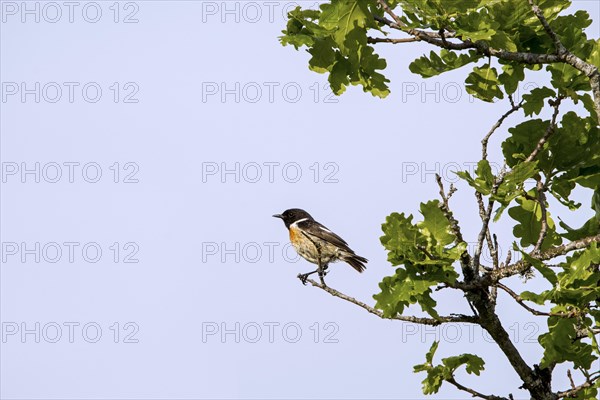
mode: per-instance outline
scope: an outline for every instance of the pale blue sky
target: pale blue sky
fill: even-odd
[[[430,49],[421,44],[378,48],[387,61],[392,94],[383,101],[352,87],[341,98],[332,98],[324,77],[307,70],[307,53],[281,47],[276,39],[285,23],[283,10],[299,2],[207,2],[195,1],[79,2],[74,6],[39,4],[39,15],[22,13],[22,3],[1,1],[1,102],[2,218],[1,325],[1,398],[422,398],[421,375],[411,373],[435,338],[442,340],[436,359],[465,352],[477,352],[488,362],[481,378],[459,372],[456,379],[483,392],[525,398],[518,379],[495,345],[477,329],[457,325],[434,330],[379,319],[316,288],[303,287],[295,277],[313,266],[285,252],[288,234],[281,222],[270,217],[290,207],[301,207],[342,236],[370,262],[362,276],[345,264],[334,264],[327,281],[333,287],[370,304],[382,278],[394,272],[379,241],[381,222],[393,211],[416,213],[420,202],[438,197],[433,171],[441,172],[447,184],[457,181],[451,169],[472,167],[480,156],[480,140],[508,106],[506,102],[493,105],[470,100],[463,89],[464,69],[425,82],[408,71],[408,63]],[[528,363],[538,361],[542,353],[534,338],[545,329],[545,319],[530,317],[502,294],[498,311]],[[473,194],[463,183],[451,202],[471,243],[480,229]],[[437,294],[440,313],[469,312],[465,301],[455,293]],[[578,192],[583,211],[565,216],[566,223],[577,225],[589,218],[589,193]],[[596,21],[587,34],[598,38],[599,3],[577,0],[574,7],[587,9]],[[509,219],[495,227],[503,250],[511,247],[511,227]],[[491,158],[499,165],[499,144],[507,132],[501,129],[491,142]],[[466,398],[446,385],[435,398]],[[545,80],[533,75],[521,89],[525,92]],[[557,389],[568,385],[564,371],[558,369]],[[222,328],[235,331],[239,323],[239,344],[231,333],[221,337]],[[34,333],[21,336],[23,327],[34,331],[39,324],[39,344]],[[22,175],[23,167],[34,171],[39,162],[39,184],[34,172]]]

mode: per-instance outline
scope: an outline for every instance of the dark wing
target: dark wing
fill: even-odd
[[[338,247],[352,254],[355,252],[349,248],[347,242],[339,236],[324,226],[317,222],[313,220],[307,220],[305,221],[301,221],[297,223],[298,228],[310,235],[312,235]]]

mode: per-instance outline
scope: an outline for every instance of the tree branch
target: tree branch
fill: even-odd
[[[455,381],[454,377],[452,377],[446,380],[446,381],[450,383],[456,387],[460,390],[464,391],[471,394],[474,397],[478,397],[482,399],[489,400],[508,400],[507,398],[493,395],[486,395],[476,391],[473,389],[467,387]]]
[[[520,305],[528,311],[534,315],[539,316],[553,316],[565,318],[571,318],[576,316],[578,314],[575,312],[563,313],[543,312],[532,308],[525,303],[521,296],[516,293],[511,289],[503,284],[499,282],[495,285],[502,289],[508,294]]]
[[[569,390],[557,392],[557,398],[561,398],[574,397],[580,391],[586,388],[591,387],[594,383],[594,382],[600,378],[600,375],[596,375],[598,376],[588,378],[584,383]]]
[[[498,247],[496,237],[494,233],[494,240],[492,240],[492,236],[488,225],[485,234],[485,240],[487,244],[490,255],[492,258],[493,268],[499,268],[498,259]],[[475,196],[478,204],[479,210],[479,214],[481,219],[485,224],[486,217],[486,213],[482,195],[479,191],[475,191]]]
[[[535,4],[533,0],[528,0],[528,2],[531,7],[533,12],[540,21],[545,31],[552,40],[554,44],[556,50],[556,54],[559,55],[566,53],[566,48],[562,44],[557,34],[552,30],[543,13],[541,9]]]
[[[490,335],[503,353],[523,383],[523,387],[529,391],[532,398],[539,399],[549,399],[548,394],[550,389],[544,380],[538,375],[536,371],[529,366],[523,358],[511,340],[509,334],[503,326],[498,316],[495,312],[486,290],[482,289],[477,289],[472,295],[474,307],[479,311],[480,324]]]
[[[564,48],[558,37],[552,30],[547,21],[537,6],[530,0],[534,14],[538,17],[547,34],[552,38],[555,47],[559,45],[557,54],[545,54],[514,52],[492,48],[486,41],[478,41],[462,40],[458,43],[452,42],[440,37],[439,33],[433,33],[407,27],[389,6],[385,0],[377,0],[384,11],[393,18],[393,21],[380,17],[373,17],[378,21],[390,27],[404,32],[418,39],[438,47],[453,50],[475,49],[479,54],[504,60],[527,64],[541,64],[564,63],[570,65],[586,75],[589,79],[593,94],[597,119],[600,123],[600,72],[596,66],[583,60]]]
[[[477,242],[477,246],[475,250],[475,253],[472,259],[472,266],[473,270],[476,275],[479,269],[480,259],[483,246],[483,243],[487,235],[489,235],[489,223],[493,209],[494,201],[492,196],[496,194],[499,187],[503,181],[506,174],[506,163],[498,174],[495,179],[491,190],[490,197],[488,201],[488,206],[486,211],[482,218],[482,227],[478,236]]]
[[[512,276],[516,274],[521,274],[531,267],[531,264],[524,260],[522,260],[511,265],[486,273],[477,283],[470,285],[465,285],[465,288],[474,288],[482,286],[489,286],[494,284],[504,278]],[[588,237],[573,241],[567,244],[551,248],[543,252],[538,253],[533,257],[541,261],[549,260],[566,254],[572,251],[587,247],[592,243],[600,243],[600,235],[596,235],[594,236]]]
[[[449,199],[456,190],[456,189],[451,183],[449,193],[446,195],[442,180],[439,174],[436,173],[436,180],[440,189],[439,193],[442,199],[441,210],[449,221],[451,230],[455,236],[455,242],[457,245],[464,242],[464,240],[458,221],[454,217],[449,207]],[[464,274],[470,274],[471,257],[466,249],[460,256],[461,267]]]
[[[496,286],[500,288],[510,295],[516,302],[528,311],[534,315],[539,316],[550,316],[550,314],[546,312],[542,312],[534,309],[525,304],[522,298],[517,294],[509,288],[501,283],[497,282]]]
[[[487,159],[487,150],[488,142],[493,133],[499,128],[507,117],[522,107],[524,100],[522,100],[517,104],[514,103],[510,94],[509,98],[511,102],[511,109],[501,116],[499,120],[494,124],[490,130],[481,141],[482,145],[482,159],[485,160]]]
[[[428,32],[421,30],[407,27],[397,15],[391,9],[385,0],[377,0],[384,11],[393,18],[393,21],[383,17],[374,16],[375,20],[388,26],[393,29],[399,30],[412,36],[435,46],[452,50],[460,50],[475,49],[480,54],[491,57],[491,56],[508,61],[514,61],[529,64],[544,64],[561,62],[565,62],[558,55],[514,52],[491,48],[488,44],[482,41],[474,42],[467,40],[462,40],[458,43],[445,40],[454,35],[447,35],[442,39],[438,32]]]
[[[570,65],[586,75],[590,80],[590,84],[593,92],[595,108],[598,120],[600,123],[600,73],[598,69],[595,65],[586,62],[569,51],[565,48],[557,34],[553,31],[542,12],[536,4],[532,0],[528,0],[533,12],[540,21],[545,31],[552,40],[554,44],[556,52],[561,61]]]
[[[576,386],[573,379],[570,368],[567,371],[567,375],[569,379],[572,389],[575,389],[576,387]]]
[[[538,154],[542,149],[544,145],[547,141],[549,137],[553,134],[556,128],[556,120],[559,112],[559,108],[563,98],[562,96],[558,96],[556,100],[550,104],[553,106],[554,110],[550,123],[544,134],[540,139],[532,152],[525,160],[525,162],[531,162]]]
[[[396,30],[397,29],[401,30],[408,29],[406,25],[402,21],[398,15],[396,15],[390,7],[385,0],[377,0],[380,5],[386,13],[392,17],[395,22],[396,26]]]
[[[380,38],[368,37],[367,40],[368,43],[394,43],[392,44],[406,43],[413,42],[421,40],[415,37],[403,38]]]
[[[539,236],[537,241],[531,254],[535,254],[539,252],[543,243],[543,242],[546,237],[548,229],[548,221],[546,205],[545,186],[542,182],[540,177],[536,184],[537,197],[537,201],[540,206],[541,212],[541,226]]]
[[[498,270],[499,266],[498,253],[498,246],[497,237],[494,233],[493,238],[495,251],[492,255],[493,259],[493,268]],[[497,301],[497,288],[496,286],[492,286],[490,293],[491,300],[495,308],[495,305]]]
[[[442,316],[436,319],[432,318],[398,315],[391,317],[385,317],[382,312],[354,298],[340,292],[328,286],[319,283],[311,279],[307,279],[306,282],[309,282],[313,286],[319,288],[336,297],[354,304],[364,309],[368,312],[377,316],[383,319],[387,319],[398,320],[418,324],[436,326],[445,323],[478,323],[477,317],[473,316],[462,315]]]

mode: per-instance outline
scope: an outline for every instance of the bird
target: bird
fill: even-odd
[[[364,264],[369,261],[365,258],[358,255],[349,247],[347,242],[335,233],[317,221],[307,212],[298,208],[286,209],[282,214],[275,214],[273,217],[282,219],[289,232],[290,241],[299,255],[311,263],[317,264],[318,268],[314,271],[303,274],[299,274],[298,277],[304,285],[311,274],[318,273],[322,284],[325,285],[324,278],[329,263],[339,261],[343,261],[347,263],[361,274],[366,268]]]

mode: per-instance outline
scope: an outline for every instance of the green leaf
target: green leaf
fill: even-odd
[[[422,257],[422,253],[416,248],[421,247],[427,247],[427,238],[412,222],[412,215],[406,216],[403,214],[393,213],[386,218],[386,222],[382,226],[384,235],[380,238],[381,242],[388,252],[388,260],[394,265],[399,265],[407,261],[418,259]]]
[[[484,368],[485,363],[483,359],[475,355],[471,354],[460,354],[462,355],[450,357],[442,359],[443,364],[448,368],[451,375],[458,367],[462,365],[466,365],[466,369],[467,373],[471,374],[480,375],[480,373]]]
[[[517,46],[511,37],[507,33],[503,31],[498,31],[491,37],[490,44],[492,48],[499,50],[504,50],[512,52],[517,52]]]
[[[426,359],[427,363],[431,365],[433,362],[433,358],[439,346],[439,341],[434,341],[434,342],[430,348],[430,349],[426,355]]]
[[[406,269],[398,268],[394,276],[390,277],[385,277],[379,285],[381,292],[373,296],[376,301],[376,308],[382,310],[384,317],[389,318],[403,313],[404,309],[409,305],[419,303],[422,309],[436,319],[439,316],[435,310],[436,303],[430,296],[431,291],[430,287],[439,283],[435,280],[428,280],[426,275],[409,274]]]
[[[543,121],[539,119],[528,120],[508,130],[511,136],[502,143],[502,147],[503,153],[508,165],[512,167],[528,156],[532,152],[540,138],[543,136],[550,121]],[[538,160],[541,158],[538,154]]]
[[[410,71],[423,77],[427,78],[438,75],[451,70],[457,69],[481,58],[474,49],[467,54],[462,54],[458,55],[457,52],[444,49],[442,49],[439,55],[432,50],[429,57],[423,56],[413,61],[409,66]]]
[[[317,39],[308,51],[313,56],[309,61],[309,68],[316,72],[323,73],[331,70],[336,60],[336,55],[331,38]]]
[[[413,368],[414,372],[427,372],[426,378],[422,381],[423,385],[423,392],[426,394],[430,394],[437,393],[443,382],[444,367],[440,366],[433,366],[433,358],[439,345],[439,341],[434,341],[426,355],[426,363],[415,365]]]
[[[582,102],[584,106],[584,108],[588,111],[589,115],[594,121],[595,124],[597,124],[597,114],[595,110],[595,106],[594,101],[592,97],[589,93],[581,93],[578,97]]]
[[[504,85],[504,89],[507,94],[511,94],[515,93],[518,88],[519,83],[525,79],[524,70],[524,66],[519,64],[506,64],[502,66],[503,73],[499,74],[498,80]]]
[[[530,301],[531,301],[537,304],[542,305],[547,301],[550,300],[552,295],[553,291],[546,290],[539,294],[534,293],[529,291],[525,291],[520,294],[520,296],[523,300]]]
[[[475,97],[487,102],[491,102],[496,98],[501,99],[504,97],[503,93],[500,89],[497,73],[495,67],[484,66],[483,68],[475,67],[466,80],[466,88],[467,92]]]
[[[573,182],[560,176],[552,180],[550,188],[550,193],[562,204],[568,207],[572,210],[578,209],[581,205],[581,203],[576,203],[568,198],[576,185],[574,182]]]
[[[350,72],[352,67],[350,63],[346,58],[338,57],[336,61],[332,66],[328,80],[331,88],[333,92],[337,95],[339,95],[345,92],[346,88],[350,83],[348,76]]]
[[[483,9],[479,12],[475,12],[459,15],[455,20],[453,25],[457,35],[463,39],[467,39],[473,41],[477,41],[481,40],[486,41],[490,41],[495,34],[498,27],[498,25],[489,15],[487,9]]]
[[[385,277],[379,285],[381,292],[373,296],[376,301],[375,307],[381,310],[385,317],[391,317],[402,313],[405,308],[413,304],[419,304],[423,310],[434,318],[438,318],[438,314],[435,308],[437,304],[431,296],[432,292],[432,287],[442,283],[454,283],[459,276],[452,264],[466,251],[466,243],[454,244],[455,237],[450,230],[450,222],[441,210],[439,202],[437,200],[420,204],[424,220],[414,225],[412,215],[393,213],[387,217],[382,227],[384,234],[381,238],[381,242],[388,252],[388,261],[393,265],[403,265],[405,268],[398,268],[393,276]]]
[[[597,39],[594,43],[593,48],[588,58],[588,62],[589,62],[594,65],[598,68],[600,69],[600,39]]]
[[[546,368],[553,363],[561,363],[567,361],[573,362],[575,368],[582,368],[590,370],[592,363],[598,358],[592,354],[592,346],[577,339],[576,320],[573,318],[549,317],[548,322],[549,332],[544,334],[539,337],[539,341],[544,349],[544,354],[540,364],[540,368]]]
[[[342,50],[353,51],[352,47],[346,48],[344,44],[346,39],[350,32],[356,28],[364,28],[368,26],[371,20],[370,13],[367,6],[367,2],[363,0],[331,0],[331,3],[325,3],[320,6],[321,10],[320,25],[329,30],[335,30],[334,38]]]
[[[556,285],[558,279],[556,275],[552,269],[544,264],[543,262],[531,256],[527,253],[521,250],[521,253],[525,261],[529,263],[541,273],[543,277],[547,279],[552,285]]]
[[[321,5],[320,10],[303,10],[298,7],[288,13],[289,20],[280,40],[283,45],[292,45],[297,49],[306,45],[312,57],[309,61],[309,69],[319,73],[329,73],[328,79],[333,92],[337,95],[342,94],[349,85],[361,85],[364,91],[381,98],[386,97],[389,93],[388,80],[379,72],[386,68],[386,61],[374,52],[374,48],[367,44],[367,29],[378,29],[369,9],[370,2],[366,0],[332,0]]]
[[[567,287],[578,281],[585,281],[596,272],[590,266],[600,264],[600,249],[598,249],[597,243],[592,243],[588,248],[572,257],[569,261],[571,262],[565,264],[564,272],[561,274],[559,282],[561,287]]]
[[[434,240],[433,245],[445,246],[453,242],[456,236],[451,231],[449,219],[444,214],[440,208],[440,204],[438,200],[434,200],[421,204],[420,210],[425,219],[422,222],[418,224],[419,228],[427,234]]]
[[[530,116],[534,114],[539,114],[543,107],[545,99],[549,97],[555,97],[557,92],[547,87],[533,89],[530,94],[523,95],[523,99],[526,101],[523,104],[523,109],[526,116]]]
[[[498,187],[495,194],[491,197],[498,202],[502,205],[496,211],[494,221],[498,220],[504,210],[510,202],[521,194],[524,182],[533,176],[537,171],[537,162],[523,162],[514,166],[514,168],[506,174],[502,182]],[[475,171],[477,176],[474,180],[467,171],[462,171],[456,172],[458,176],[465,180],[480,193],[484,195],[491,195],[492,189],[495,179],[488,161],[486,160],[480,160]]]
[[[312,10],[303,10],[299,7],[297,7],[288,13],[288,20],[285,31],[281,31],[284,35],[279,38],[283,46],[293,45],[297,51],[301,46],[313,46],[316,34],[323,34],[323,29],[317,24],[311,21],[319,17],[319,12]]]
[[[572,241],[591,236],[594,236],[600,233],[600,223],[597,217],[593,217],[586,221],[583,226],[577,229],[572,228],[562,221],[558,222],[560,226],[568,232],[562,233],[561,236],[567,239]]]
[[[585,33],[585,30],[592,22],[587,12],[583,10],[579,10],[574,13],[575,14],[558,16],[550,25],[554,31],[560,38],[562,44],[574,54],[584,59],[588,58],[593,49],[593,42],[589,42]]]
[[[494,199],[498,201],[503,205],[507,205],[514,199],[522,193],[525,181],[533,177],[537,172],[537,161],[529,162],[522,162],[515,165],[513,167],[504,177],[503,181],[499,186],[496,195],[494,195]]]
[[[427,372],[426,378],[422,381],[424,394],[433,394],[438,392],[444,380],[453,379],[453,374],[460,366],[465,365],[467,373],[478,375],[484,370],[484,360],[477,356],[472,354],[463,354],[442,359],[442,365],[433,365],[433,358],[440,342],[435,341],[426,355],[426,362],[414,366],[414,372]]]
[[[508,214],[519,223],[513,227],[513,234],[520,239],[520,246],[525,247],[536,244],[541,230],[541,208],[537,201],[519,198],[516,199],[519,205],[509,209]],[[547,219],[548,225],[547,234],[540,249],[545,250],[554,245],[559,245],[562,241],[560,236],[556,235],[554,222],[547,211]],[[530,191],[530,196],[535,196],[534,192]]]
[[[571,97],[574,100],[578,98],[578,91],[590,91],[591,89],[588,78],[581,72],[567,64],[559,64],[557,65],[549,65],[545,68],[551,73],[551,84],[558,89],[560,95]]]
[[[444,374],[444,370],[442,366],[438,366],[429,370],[426,378],[422,381],[423,385],[423,393],[427,395],[437,393],[442,385],[443,381]]]
[[[477,165],[475,172],[477,178],[472,178],[468,171],[461,171],[455,172],[459,177],[467,181],[469,185],[476,189],[480,193],[484,195],[489,195],[491,191],[492,187],[494,183],[494,176],[491,169],[489,162],[486,160],[480,160]]]

